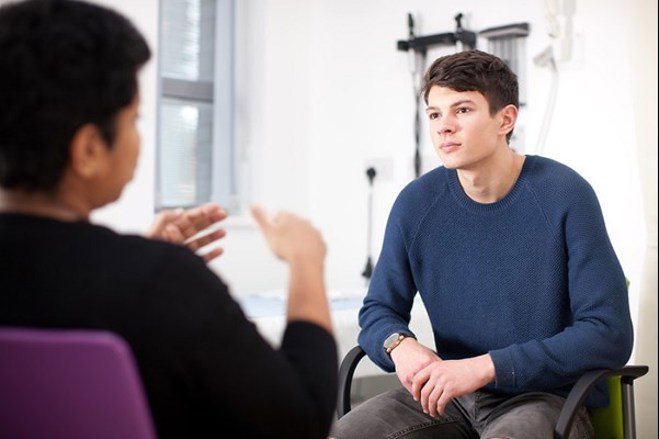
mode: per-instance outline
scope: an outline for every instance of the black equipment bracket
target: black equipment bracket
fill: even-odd
[[[476,48],[477,37],[476,33],[462,28],[461,22],[463,14],[459,13],[454,17],[456,22],[456,32],[448,32],[424,36],[415,37],[413,32],[414,24],[411,14],[408,14],[408,24],[410,32],[409,39],[397,41],[397,49],[400,51],[406,51],[413,50],[417,52],[425,52],[430,46],[449,46],[456,45],[457,42],[461,42],[467,47],[471,49]]]

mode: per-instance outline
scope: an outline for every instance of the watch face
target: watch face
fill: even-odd
[[[384,343],[384,348],[387,349],[392,345],[397,342],[400,336],[400,334],[398,333],[394,333],[387,337],[387,338]]]

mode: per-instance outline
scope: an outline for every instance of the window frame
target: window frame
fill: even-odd
[[[238,169],[235,141],[235,75],[234,71],[235,59],[235,0],[215,0],[214,47],[214,72],[212,80],[187,80],[165,76],[162,67],[162,49],[157,59],[157,100],[155,166],[155,201],[154,206],[156,211],[181,207],[186,208],[192,205],[177,205],[164,203],[161,185],[163,174],[161,167],[162,141],[162,103],[164,99],[175,99],[192,103],[204,103],[212,106],[212,129],[210,191],[209,199],[198,202],[216,202],[231,213],[238,212],[242,208],[241,196],[238,185]],[[163,42],[163,10],[162,3],[167,0],[160,0],[158,35],[161,49]]]

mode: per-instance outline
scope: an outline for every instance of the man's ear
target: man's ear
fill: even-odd
[[[102,138],[98,129],[94,124],[85,124],[76,131],[70,143],[70,158],[71,170],[77,175],[84,178],[94,177],[105,165],[105,159],[107,152],[107,147],[106,143]]]
[[[500,129],[504,135],[505,135],[514,129],[518,115],[518,110],[516,106],[511,104],[504,107],[501,111],[501,125]]]

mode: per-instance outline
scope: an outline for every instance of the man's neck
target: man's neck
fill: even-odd
[[[496,202],[502,199],[511,191],[518,179],[522,169],[525,157],[516,153],[510,149],[504,154],[492,157],[491,161],[485,166],[481,166],[476,169],[471,170],[459,169],[458,172],[459,181],[466,195],[475,201],[480,203],[487,204]]]

